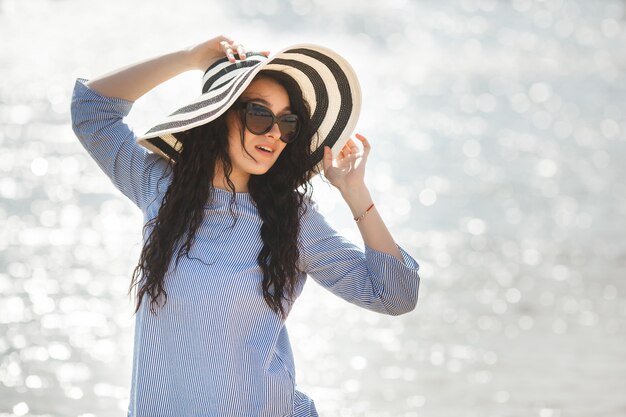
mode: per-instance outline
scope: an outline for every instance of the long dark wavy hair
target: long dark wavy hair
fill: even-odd
[[[230,178],[232,167],[228,152],[228,112],[238,112],[242,146],[244,142],[243,112],[231,109],[211,122],[174,135],[183,145],[182,152],[176,162],[170,161],[168,171],[173,175],[171,183],[165,193],[157,216],[144,225],[144,232],[149,227],[154,226],[142,249],[139,262],[133,271],[129,294],[139,283],[138,277],[143,276],[143,283],[138,291],[135,313],[139,311],[144,293],[150,295],[150,310],[153,314],[162,294],[167,302],[167,294],[164,289],[164,278],[170,264],[174,250],[180,240],[186,238],[177,255],[175,267],[182,256],[187,256],[194,241],[196,231],[203,220],[203,207],[212,200],[215,168],[219,161],[223,169],[226,181],[232,190],[230,201],[230,213],[233,218],[232,229],[237,220],[233,207],[235,203],[235,187]],[[272,78],[285,88],[289,98],[291,111],[298,115],[302,125],[294,141],[286,145],[274,165],[264,175],[251,175],[248,185],[248,191],[256,206],[262,221],[260,232],[263,244],[257,260],[263,275],[262,287],[264,299],[270,308],[285,320],[286,316],[283,300],[292,301],[299,271],[297,262],[299,257],[298,242],[300,219],[306,208],[305,199],[309,198],[312,190],[309,180],[311,165],[305,162],[311,160],[310,144],[312,137],[309,108],[297,83],[285,73],[271,70],[261,70],[255,78]]]

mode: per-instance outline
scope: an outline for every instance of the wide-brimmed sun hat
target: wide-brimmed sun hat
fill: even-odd
[[[246,53],[246,59],[232,63],[225,57],[212,64],[205,72],[202,81],[202,94],[172,113],[141,136],[137,137],[137,143],[151,151],[176,162],[182,149],[182,144],[172,133],[180,132],[205,124],[215,119],[228,110],[261,70],[275,70],[283,72],[290,76],[299,84],[304,98],[310,106],[311,126],[311,161],[304,161],[314,175],[323,170],[323,146],[331,146],[333,157],[338,154],[348,140],[357,122],[361,105],[361,91],[356,74],[348,62],[341,56],[328,48],[311,44],[299,44],[288,47],[269,57],[260,54]]]

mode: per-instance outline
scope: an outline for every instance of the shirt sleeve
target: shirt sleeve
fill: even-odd
[[[71,108],[72,127],[76,135],[83,146],[116,187],[138,207],[145,211],[157,194],[157,183],[167,166],[167,161],[159,155],[150,152],[136,142],[136,134],[123,122],[123,118],[128,115],[134,103],[120,98],[106,97],[85,85],[86,79],[78,78],[75,84],[72,97]]]
[[[300,233],[300,268],[318,283],[336,295],[349,302],[372,311],[395,316],[412,311],[416,307],[420,278],[418,274],[419,265],[404,249],[397,245],[403,259],[402,262],[394,256],[373,249],[366,244],[364,251],[342,236],[327,223],[314,201],[308,200],[307,209],[301,220]]]

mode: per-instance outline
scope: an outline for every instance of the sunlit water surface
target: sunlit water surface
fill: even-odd
[[[346,56],[360,76],[364,99],[359,128],[373,143],[366,180],[394,238],[420,262],[422,279],[417,310],[400,317],[382,316],[345,303],[310,280],[287,322],[296,358],[298,384],[314,398],[322,416],[476,417],[603,417],[626,416],[626,312],[624,271],[626,264],[626,117],[626,3],[622,1],[528,0],[457,0],[444,2],[321,0],[204,2],[0,0],[0,416],[124,417],[128,402],[132,353],[133,305],[126,293],[141,247],[141,213],[110,183],[74,137],[69,123],[69,100],[75,77],[89,77],[225,32],[250,47],[275,51],[293,43],[312,42],[329,46]],[[199,72],[181,75],[138,100],[128,120],[140,132],[199,92]],[[362,243],[349,211],[337,192],[318,180],[314,194],[331,222],[356,243]]]

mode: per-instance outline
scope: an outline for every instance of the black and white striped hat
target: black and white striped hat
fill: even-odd
[[[202,81],[202,94],[186,105],[172,113],[136,140],[140,145],[175,162],[183,146],[172,134],[208,123],[227,111],[252,81],[257,73],[263,69],[279,70],[291,76],[299,85],[305,99],[310,105],[312,129],[313,136],[311,140],[312,160],[306,164],[312,168],[313,175],[323,170],[323,146],[330,146],[335,157],[348,140],[357,122],[361,104],[361,92],[356,74],[347,61],[337,53],[325,47],[309,44],[300,44],[288,47],[269,57],[260,54],[246,53],[246,60],[238,60],[233,64],[226,57],[210,66],[204,74]]]

